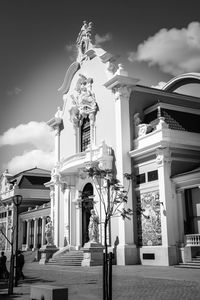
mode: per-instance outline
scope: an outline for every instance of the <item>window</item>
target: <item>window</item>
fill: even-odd
[[[0,212],[0,218],[6,218],[7,214],[6,212],[2,212],[1,214]]]
[[[156,170],[148,172],[147,176],[148,174],[148,180],[149,182],[153,181],[158,180],[158,172],[159,171]]]
[[[145,183],[146,179],[145,178],[145,173],[143,173],[136,176],[136,184],[140,184]]]
[[[90,144],[90,122],[89,117],[83,119],[83,122],[81,126],[81,152],[86,150],[87,148]]]

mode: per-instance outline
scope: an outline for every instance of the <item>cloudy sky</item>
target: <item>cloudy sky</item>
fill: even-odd
[[[55,113],[58,106],[62,106],[62,95],[59,94],[58,89],[61,85],[67,68],[75,58],[74,45],[82,24],[83,20],[92,21],[94,25],[94,38],[96,43],[119,57],[119,62],[123,63],[132,77],[140,78],[140,84],[152,86],[160,86],[176,75],[190,71],[200,72],[200,5],[197,0],[183,1],[144,0],[136,1],[106,1],[32,0],[0,0],[0,99],[1,103],[0,116],[0,173],[8,168],[11,173],[15,173],[36,166],[50,169],[53,161],[53,142],[52,135],[46,123]]]

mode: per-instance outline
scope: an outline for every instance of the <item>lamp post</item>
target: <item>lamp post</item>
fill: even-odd
[[[22,201],[22,196],[20,195],[14,195],[12,199],[14,204],[16,207],[16,239],[15,256],[16,265],[15,272],[15,287],[17,286],[18,276],[17,277],[18,273],[17,275],[18,269],[18,262],[17,258],[18,250],[18,222],[19,206],[21,205]]]

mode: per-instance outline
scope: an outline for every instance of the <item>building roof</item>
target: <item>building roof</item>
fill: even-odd
[[[197,168],[196,168],[190,171],[178,174],[172,177],[173,178],[174,178],[187,175],[198,173],[200,173],[200,167],[199,167]]]
[[[43,169],[36,167],[32,168],[27,170],[25,170],[14,175],[13,174],[13,178],[20,177],[18,176],[25,175],[35,175],[42,176],[40,175],[46,176],[50,176],[51,172],[48,170]]]

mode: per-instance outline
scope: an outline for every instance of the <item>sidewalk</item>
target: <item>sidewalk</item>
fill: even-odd
[[[113,300],[128,300],[132,299],[137,300],[147,299],[156,300],[195,300],[200,299],[200,269],[191,269],[171,267],[147,267],[138,265],[136,266],[113,266]],[[14,287],[14,295],[9,297],[7,294],[7,289],[0,283],[0,299],[18,299],[25,300],[30,299],[30,289],[32,284],[47,284],[68,287],[69,296],[69,300],[102,300],[102,267],[93,267],[89,268],[85,267],[70,267],[46,265],[40,265],[37,263],[26,263],[24,269],[24,273],[26,277],[24,281],[20,281],[18,287]]]

